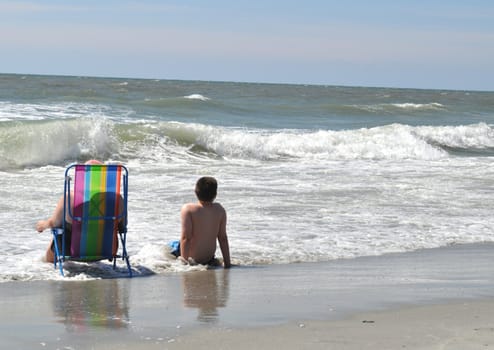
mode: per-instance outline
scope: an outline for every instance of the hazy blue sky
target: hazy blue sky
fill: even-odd
[[[0,1],[0,73],[20,73],[78,75],[172,79],[295,83],[341,85],[494,90],[494,0],[441,1],[431,0],[362,0],[358,1],[308,0],[301,1],[281,0],[218,0],[186,1],[118,0]]]

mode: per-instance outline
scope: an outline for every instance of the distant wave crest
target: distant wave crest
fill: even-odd
[[[367,104],[349,105],[340,107],[341,110],[349,112],[368,113],[374,114],[379,113],[387,114],[404,113],[418,113],[427,112],[442,111],[446,109],[446,108],[443,104],[435,102],[427,103],[419,103],[405,102],[403,103],[389,103]]]
[[[190,94],[192,95],[184,96],[185,100],[186,99],[196,100],[207,101],[211,99],[200,94]]]
[[[389,104],[389,106],[393,106],[397,108],[408,109],[414,110],[421,109],[426,109],[424,110],[433,109],[437,109],[444,108],[443,104],[437,103],[428,103],[424,104],[420,103],[397,103],[393,104]],[[387,105],[383,105],[381,106],[385,106]]]

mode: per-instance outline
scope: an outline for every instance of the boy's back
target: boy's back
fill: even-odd
[[[216,243],[218,239],[223,258],[225,267],[230,267],[230,261],[228,240],[226,230],[226,224],[227,218],[225,209],[218,203],[213,202],[216,193],[215,189],[214,194],[208,201],[201,200],[201,196],[198,196],[199,201],[196,203],[189,203],[184,205],[181,210],[181,228],[180,255],[186,260],[192,258],[196,263],[203,264],[211,263],[215,259]]]

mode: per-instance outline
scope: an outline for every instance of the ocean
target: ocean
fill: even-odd
[[[166,243],[178,238],[180,233],[180,208],[184,203],[196,200],[193,191],[196,179],[205,175],[217,177],[219,186],[217,199],[229,213],[227,227],[233,263],[245,266],[264,264],[288,264],[302,262],[322,262],[467,243],[494,241],[494,92],[297,85],[19,75],[2,74],[0,81],[0,281],[52,280],[61,278],[51,264],[40,261],[51,238],[49,231],[39,234],[34,229],[36,221],[49,217],[62,193],[64,170],[69,164],[94,158],[108,162],[121,162],[129,168],[129,218],[127,246],[134,275],[163,274],[191,269],[170,258]],[[113,276],[125,270],[114,272],[104,263],[97,263],[69,274],[69,279],[88,279]]]

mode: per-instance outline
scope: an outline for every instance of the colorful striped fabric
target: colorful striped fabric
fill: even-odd
[[[71,258],[90,261],[113,257],[116,253],[118,246],[117,232],[118,228],[118,217],[122,209],[120,200],[122,167],[118,165],[75,165],[72,235],[70,250]]]

